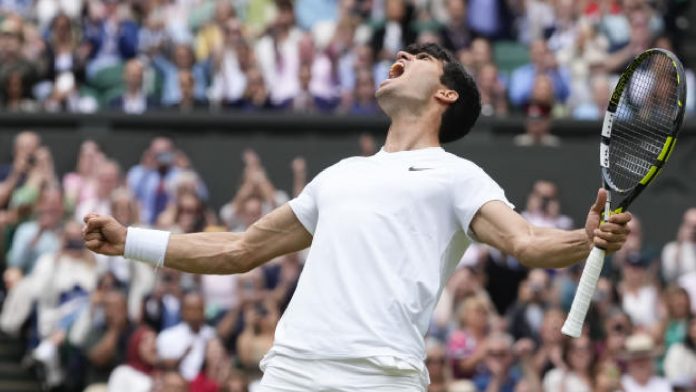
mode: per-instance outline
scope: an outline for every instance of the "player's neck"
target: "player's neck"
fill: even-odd
[[[433,130],[433,125],[439,126],[439,119],[434,119],[427,115],[411,115],[407,114],[393,117],[389,128],[384,146],[384,150],[388,152],[394,152],[412,150],[440,146],[437,130]]]

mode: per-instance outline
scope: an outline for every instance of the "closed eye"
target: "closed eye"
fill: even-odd
[[[416,57],[417,59],[426,60],[432,60],[432,57],[426,53],[419,53]]]

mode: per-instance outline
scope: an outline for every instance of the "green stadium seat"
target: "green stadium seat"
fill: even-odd
[[[92,77],[88,80],[88,84],[93,88],[102,93],[106,91],[123,85],[123,74],[124,64],[118,64],[116,65],[106,67],[100,70]]]
[[[529,62],[529,48],[526,46],[515,41],[500,41],[493,44],[493,53],[494,61],[498,66],[500,74],[509,75],[516,68]]]

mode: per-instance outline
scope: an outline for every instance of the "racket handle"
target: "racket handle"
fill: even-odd
[[[577,338],[581,335],[582,329],[587,312],[596,288],[597,283],[603,266],[605,255],[605,250],[594,247],[587,259],[581,276],[577,290],[572,303],[570,311],[564,324],[561,331],[565,335]]]

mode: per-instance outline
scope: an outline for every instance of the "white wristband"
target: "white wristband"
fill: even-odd
[[[128,227],[125,245],[124,254],[124,258],[145,262],[157,268],[163,265],[169,239],[171,233],[166,231],[136,228],[137,227]]]

